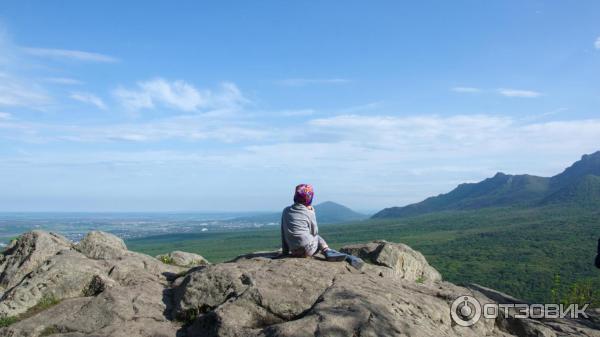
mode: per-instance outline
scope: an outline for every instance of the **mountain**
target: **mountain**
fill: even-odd
[[[585,175],[583,178],[579,179],[573,184],[566,185],[565,187],[560,189],[543,199],[541,203],[545,205],[552,204],[575,204],[581,206],[597,207],[600,206],[600,176],[592,175]]]
[[[331,201],[327,201],[322,203],[315,205],[315,209],[317,216],[318,223],[339,223],[343,222],[361,220],[367,218],[367,216],[354,211],[346,206]]]
[[[0,299],[0,337],[30,336],[79,337],[149,337],[204,336],[227,337],[376,336],[408,336],[431,337],[488,336],[492,337],[575,336],[589,337],[598,336],[598,312],[588,310],[589,320],[560,319],[546,320],[533,318],[515,319],[513,310],[508,317],[485,318],[466,313],[460,308],[478,303],[525,303],[520,300],[491,289],[475,285],[466,288],[442,280],[440,273],[430,265],[422,254],[406,245],[384,241],[376,241],[346,246],[340,250],[360,257],[366,262],[359,272],[345,262],[330,263],[320,258],[282,258],[277,251],[246,254],[226,263],[193,265],[187,261],[203,260],[201,256],[177,251],[181,259],[174,259],[175,252],[157,258],[129,251],[122,240],[108,233],[92,232],[76,245],[60,235],[41,231],[34,231],[22,235],[0,254],[0,284],[7,285]],[[473,324],[456,325],[471,319]]]
[[[489,207],[516,206],[537,206],[551,204],[564,204],[586,206],[599,205],[597,196],[599,192],[598,177],[600,177],[600,151],[585,156],[559,174],[550,178],[528,175],[509,175],[501,173],[477,183],[462,184],[448,193],[428,198],[421,202],[401,207],[395,207],[387,208],[375,214],[372,218],[392,218],[412,216],[439,211],[479,209]]]
[[[317,217],[318,224],[328,224],[346,222],[366,219],[367,216],[354,211],[346,206],[330,201],[324,202],[314,206]],[[270,213],[234,219],[238,221],[253,222],[279,222],[281,218],[281,212]]]

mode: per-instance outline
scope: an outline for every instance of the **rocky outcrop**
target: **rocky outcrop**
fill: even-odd
[[[121,239],[108,233],[91,232],[79,243],[75,245],[55,234],[40,232],[33,232],[22,235],[14,246],[25,248],[14,249],[10,247],[2,253],[3,261],[37,261],[28,264],[30,271],[7,289],[0,299],[0,318],[16,317],[17,322],[0,330],[0,336],[42,336],[63,333],[67,336],[175,336],[181,325],[169,319],[170,305],[169,281],[186,269],[165,264],[149,256],[129,251]],[[25,259],[26,255],[36,257]],[[10,269],[12,264],[5,264]]]
[[[423,282],[436,282],[442,279],[440,273],[428,264],[424,256],[420,253],[403,244],[392,243],[382,240],[364,244],[347,245],[340,250],[345,253],[357,256],[374,265],[382,267],[379,272],[396,274],[401,278],[407,280]]]
[[[159,255],[156,258],[165,263],[188,268],[211,264],[205,258],[197,254],[180,251],[174,251],[167,254]]]
[[[7,283],[13,284],[0,299],[0,327],[14,317],[12,324],[0,329],[0,337],[83,337],[242,336],[246,337],[355,336],[584,336],[600,336],[596,321],[562,320],[558,321],[526,320],[518,321],[514,318],[482,319],[468,328],[455,324],[450,316],[451,304],[458,297],[470,295],[482,303],[515,300],[493,290],[475,286],[466,288],[442,281],[438,272],[430,266],[422,255],[405,245],[381,241],[344,247],[343,251],[361,256],[369,265],[359,271],[344,262],[326,262],[322,257],[306,258],[284,258],[275,252],[248,254],[226,263],[214,264],[196,263],[199,256],[176,252],[165,255],[183,265],[199,265],[190,269],[164,263],[149,256],[128,251],[123,241],[108,233],[92,232],[76,246],[54,234],[36,232],[26,234],[0,255],[3,270],[11,270]],[[14,266],[18,261],[27,261],[28,272],[19,274]]]
[[[13,240],[0,256],[0,287],[7,289],[13,287],[21,281],[23,277],[37,268],[49,258],[54,256],[58,251],[72,249],[72,243],[65,238],[59,235],[36,230],[23,234],[18,239]]]

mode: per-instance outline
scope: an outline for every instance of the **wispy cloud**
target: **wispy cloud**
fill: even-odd
[[[508,97],[530,98],[534,98],[542,96],[542,93],[536,91],[528,90],[522,90],[505,88],[501,88],[497,90],[498,94]]]
[[[482,89],[474,87],[455,87],[451,88],[452,91],[460,93],[479,93],[483,91]]]
[[[73,92],[69,97],[75,100],[85,103],[93,105],[100,109],[106,109],[106,106],[103,100],[97,96],[93,94],[84,92]]]
[[[38,85],[15,77],[0,73],[0,106],[18,106],[36,109],[42,108],[50,103],[51,99],[45,91],[45,90]]]
[[[57,59],[68,59],[80,61],[110,63],[118,62],[119,59],[108,55],[97,53],[77,50],[55,49],[47,48],[43,48],[23,47],[22,50],[26,53],[33,56],[42,57],[52,58]]]
[[[600,49],[600,36],[595,40],[594,45],[594,46],[596,49]]]
[[[60,141],[91,143],[116,142],[158,142],[170,140],[189,141],[215,141],[225,143],[231,143],[263,140],[271,135],[270,129],[264,126],[243,123],[238,121],[228,119],[220,120],[206,114],[197,114],[195,115],[185,115],[159,119],[145,122],[113,123],[101,126],[83,125],[63,125],[49,124],[20,121],[7,125],[0,125],[6,129],[10,129],[19,136],[18,139],[27,142]]]
[[[536,91],[528,90],[523,90],[507,88],[501,88],[493,90],[488,90],[476,87],[452,87],[451,91],[459,93],[471,94],[488,93],[493,93],[501,95],[507,97],[535,98],[543,95],[542,93]]]
[[[294,86],[298,87],[300,86],[328,84],[332,85],[341,84],[346,84],[352,82],[351,80],[343,78],[291,78],[287,79],[276,81],[277,84],[285,86]]]
[[[52,83],[66,85],[80,85],[84,82],[76,79],[63,77],[50,77],[48,78],[44,78],[41,80],[45,82]]]
[[[304,123],[285,126],[274,126],[268,123],[245,124],[233,119],[215,120],[205,114],[193,114],[152,121],[100,126],[58,126],[51,124],[0,122],[0,137],[33,142],[48,139],[53,141],[98,143],[115,142],[157,143],[162,141],[205,142],[221,142],[229,144],[217,147],[201,146],[172,147],[164,151],[132,151],[124,147],[111,154],[85,149],[47,153],[42,152],[2,159],[0,166],[27,171],[34,176],[40,166],[49,165],[74,174],[85,172],[82,183],[94,172],[93,176],[99,179],[111,177],[129,178],[129,173],[142,171],[163,177],[166,172],[175,172],[182,186],[176,193],[189,193],[198,186],[189,186],[189,177],[201,173],[210,178],[202,182],[216,188],[230,189],[236,179],[266,179],[277,185],[289,185],[300,177],[319,185],[321,193],[340,191],[351,181],[360,181],[365,188],[362,195],[378,203],[400,205],[451,189],[460,182],[478,180],[491,176],[498,170],[510,173],[554,174],[581,154],[597,150],[597,136],[600,132],[600,119],[572,120],[526,123],[513,117],[493,115],[410,116],[384,115],[341,115],[325,118],[315,118]],[[89,169],[80,170],[83,164]],[[378,174],[372,174],[375,167]]]
[[[129,110],[135,111],[143,109],[150,109],[154,108],[158,105],[177,110],[188,112],[193,112],[205,109],[231,109],[248,102],[234,83],[225,83],[221,84],[220,90],[215,92],[210,90],[200,90],[191,84],[181,80],[171,81],[160,78],[138,82],[136,88],[130,89],[120,87],[113,91],[113,95],[123,106]]]
[[[0,112],[0,120],[6,120],[11,119],[11,114],[9,113],[4,112]]]

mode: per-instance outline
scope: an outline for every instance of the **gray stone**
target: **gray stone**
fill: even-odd
[[[470,294],[470,290],[439,282],[435,286],[414,283],[393,273],[382,278],[378,273],[358,272],[344,262],[330,263],[313,258],[303,259],[277,259],[253,258],[249,259],[239,259],[234,263],[217,264],[190,272],[180,284],[175,300],[175,312],[181,319],[194,319],[188,330],[188,336],[400,336],[507,336],[504,332],[496,328],[493,321],[482,321],[471,328],[456,331],[450,319],[450,302],[463,293]]]
[[[81,297],[88,288],[95,277],[106,279],[106,266],[97,261],[92,260],[73,250],[65,250],[51,257],[35,270],[24,277],[20,283],[6,292],[0,302],[0,317],[15,316],[24,313],[38,304],[43,299],[59,300],[68,298]]]
[[[412,249],[407,245],[399,243],[392,243],[385,241],[375,241],[365,244],[345,245],[341,250],[342,252],[357,256],[369,263],[382,267],[380,270],[383,273],[392,272],[404,279],[412,281],[427,282],[425,283],[441,281],[442,278],[440,273],[428,264],[424,256],[419,252]]]
[[[21,281],[23,277],[38,267],[48,259],[60,251],[71,248],[73,243],[58,234],[35,230],[22,235],[11,243],[0,255],[0,287],[7,289],[13,287]]]
[[[98,231],[90,231],[74,248],[91,259],[114,259],[122,256],[127,252],[127,248],[123,240],[112,234]]]
[[[205,258],[197,254],[180,251],[174,251],[167,254],[159,255],[156,258],[165,263],[188,268],[211,264],[205,259]]]

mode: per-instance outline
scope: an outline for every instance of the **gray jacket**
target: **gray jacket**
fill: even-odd
[[[281,224],[282,248],[284,254],[299,248],[308,246],[314,239],[318,232],[318,229],[315,212],[303,205],[298,203],[285,208],[282,213]]]

